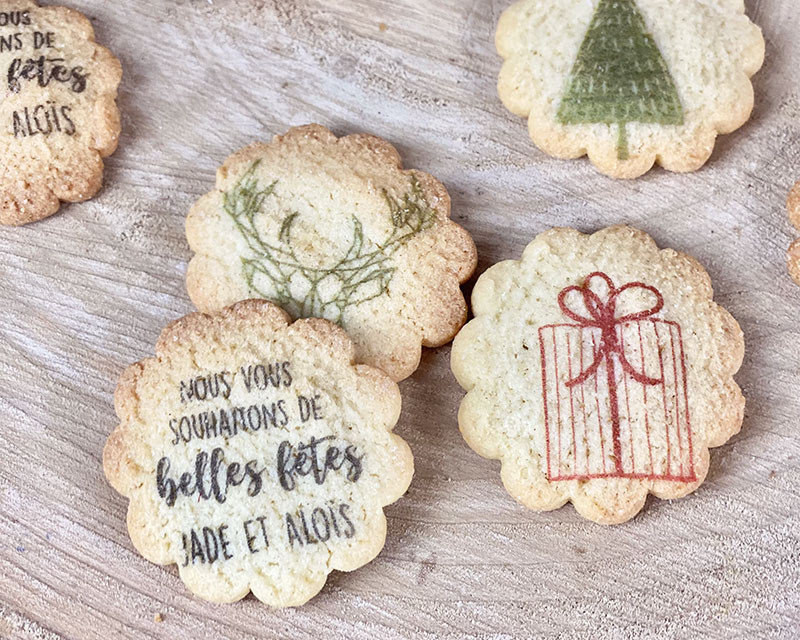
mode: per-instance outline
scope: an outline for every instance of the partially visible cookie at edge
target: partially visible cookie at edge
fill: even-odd
[[[269,143],[256,143],[230,156],[218,172],[216,189],[197,201],[185,221],[188,241],[195,254],[188,267],[187,286],[191,299],[201,311],[214,311],[243,298],[265,298],[278,304],[294,317],[323,317],[344,327],[355,343],[357,361],[379,367],[397,381],[408,376],[418,367],[422,346],[436,347],[449,342],[466,320],[467,307],[460,286],[476,269],[476,246],[467,232],[450,219],[450,198],[443,184],[424,172],[403,169],[399,155],[390,143],[366,133],[338,137],[319,124],[294,128]]]
[[[733,377],[742,363],[744,348],[743,332],[732,316],[715,302],[709,276],[697,261],[684,253],[658,247],[648,234],[620,225],[586,235],[572,229],[553,229],[537,236],[524,251],[522,258],[492,265],[477,281],[472,298],[474,317],[456,337],[452,351],[452,370],[467,394],[460,405],[459,425],[466,442],[480,455],[502,461],[501,478],[510,495],[533,510],[552,510],[570,501],[582,516],[602,524],[622,523],[637,514],[649,493],[668,500],[685,496],[702,484],[709,467],[709,448],[720,446],[741,429],[745,401]]]
[[[496,33],[496,48],[504,60],[497,85],[500,98],[509,110],[528,119],[529,134],[536,146],[550,156],[566,159],[587,155],[598,170],[614,178],[636,178],[649,170],[656,163],[673,172],[697,171],[711,155],[717,135],[732,132],[748,121],[754,104],[754,92],[749,78],[761,68],[766,47],[760,29],[747,18],[742,0],[718,0],[714,2],[646,0],[518,0],[501,15]]]
[[[265,300],[243,301],[212,315],[191,314],[166,326],[158,341],[155,356],[130,366],[120,378],[114,400],[120,422],[106,443],[103,458],[104,471],[113,488],[129,499],[127,525],[133,546],[147,559],[158,564],[177,564],[181,580],[197,595],[213,602],[232,602],[252,591],[259,600],[276,607],[300,605],[318,593],[332,570],[351,571],[371,561],[384,545],[387,525],[382,508],[398,499],[407,489],[413,473],[413,458],[405,441],[391,433],[400,413],[401,399],[397,385],[376,368],[353,364],[353,345],[342,329],[324,319],[304,319],[291,323],[287,313]]]
[[[103,158],[115,151],[120,131],[120,119],[115,100],[122,73],[120,62],[108,49],[96,43],[93,28],[88,19],[75,10],[61,6],[39,6],[32,0],[0,0],[0,12],[5,18],[0,29],[0,39],[12,46],[0,48],[0,68],[4,85],[0,105],[0,153],[4,166],[0,174],[0,224],[22,225],[53,215],[63,202],[75,202],[91,198],[102,186]]]
[[[788,218],[792,225],[800,232],[800,182],[797,182],[790,192],[787,201]],[[793,242],[787,252],[786,260],[789,273],[796,283],[800,284],[800,239]]]

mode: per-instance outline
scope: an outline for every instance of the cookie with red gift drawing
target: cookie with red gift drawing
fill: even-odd
[[[520,261],[504,261],[490,268],[479,279],[471,297],[475,316],[454,339],[451,369],[467,394],[460,406],[459,427],[468,444],[481,456],[502,460],[502,481],[511,496],[535,511],[556,509],[570,500],[581,515],[598,523],[611,524],[628,520],[641,509],[649,492],[664,500],[684,497],[703,482],[709,467],[709,448],[720,446],[741,429],[745,401],[733,377],[744,358],[744,337],[734,317],[714,302],[710,278],[698,262],[686,254],[658,247],[648,235],[629,226],[613,226],[588,236],[562,227],[538,235],[527,247]]]
[[[108,49],[96,43],[92,25],[83,15],[68,7],[50,6],[39,7],[33,0],[0,0],[0,65],[4,86],[0,93],[0,155],[3,159],[3,169],[0,173],[0,224],[21,225],[50,216],[58,210],[62,201],[75,202],[91,198],[102,187],[103,159],[115,151],[120,133],[120,119],[115,100],[122,73],[120,62]]]
[[[192,314],[173,322],[160,334],[155,356],[132,365],[123,373],[115,393],[115,409],[121,422],[105,444],[103,468],[111,485],[128,499],[127,524],[133,546],[147,559],[158,564],[177,564],[180,577],[192,592],[212,602],[233,602],[251,592],[262,601],[276,607],[301,605],[321,590],[331,570],[351,571],[371,561],[383,548],[387,525],[382,509],[405,493],[414,471],[410,447],[391,432],[400,415],[401,399],[398,387],[386,374],[369,366],[353,364],[353,343],[341,328],[323,319],[290,320],[289,316],[273,303],[248,299],[212,315]]]
[[[789,220],[796,229],[800,230],[800,181],[794,186],[789,195],[787,202],[787,207]],[[790,274],[796,283],[800,284],[800,240],[796,240],[790,247],[786,255],[787,266]]]
[[[599,171],[616,178],[636,178],[649,170],[656,163],[671,171],[685,172],[699,169],[711,155],[717,135],[732,132],[748,121],[754,104],[754,92],[750,79],[763,64],[766,44],[759,28],[747,18],[743,0],[672,0],[517,0],[499,19],[495,44],[504,61],[498,83],[498,95],[509,110],[528,119],[529,136],[543,152],[562,159],[587,155]]]
[[[202,197],[189,212],[186,223],[187,240],[195,255],[188,266],[187,291],[199,310],[209,313],[243,298],[264,298],[277,303],[294,317],[323,317],[342,326],[354,341],[357,361],[378,367],[398,381],[412,374],[419,364],[422,346],[434,347],[449,343],[467,319],[467,305],[459,286],[474,272],[477,260],[476,246],[467,232],[450,219],[450,198],[443,184],[427,173],[403,168],[399,154],[390,143],[369,134],[354,134],[339,138],[321,124],[293,128],[270,143],[256,143],[231,155],[218,172],[216,189]]]

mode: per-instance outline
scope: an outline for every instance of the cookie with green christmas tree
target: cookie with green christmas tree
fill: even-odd
[[[685,172],[699,169],[711,156],[717,135],[732,132],[749,120],[755,98],[750,78],[762,66],[765,45],[760,29],[745,16],[743,0],[715,0],[707,3],[694,0],[520,0],[501,15],[496,34],[497,50],[505,60],[498,80],[498,93],[509,111],[528,118],[530,137],[548,155],[567,159],[586,155],[601,172],[616,178],[638,178],[656,163],[671,171]]]
[[[466,303],[459,286],[474,272],[477,250],[468,232],[450,220],[450,198],[444,186],[429,174],[402,168],[400,157],[392,145],[372,135],[358,134],[339,138],[320,124],[294,128],[269,143],[256,143],[232,155],[218,172],[216,189],[199,200],[189,213],[186,224],[187,238],[195,254],[187,270],[188,293],[201,312],[213,312],[242,299],[265,298],[279,305],[294,318],[321,317],[341,325],[354,341],[357,361],[379,367],[397,381],[409,376],[418,366],[422,346],[438,346],[449,342],[466,320]]]

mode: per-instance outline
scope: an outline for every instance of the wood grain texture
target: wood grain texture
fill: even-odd
[[[65,206],[58,216],[26,227],[0,229],[0,434],[5,445],[0,468],[0,638],[462,638],[795,638],[800,634],[800,325],[800,290],[787,276],[783,255],[795,234],[785,218],[784,198],[800,172],[800,50],[797,0],[749,0],[748,13],[765,30],[768,61],[755,79],[756,111],[748,126],[720,139],[711,162],[698,173],[680,176],[657,170],[634,182],[616,182],[597,174],[586,160],[565,162],[544,157],[529,142],[524,122],[506,112],[495,95],[500,60],[493,47],[494,25],[510,0],[133,0],[129,2],[70,1],[93,20],[99,39],[121,59],[125,71],[120,100],[124,128],[118,152],[107,162],[106,187],[89,203]],[[643,512],[628,524],[606,529],[583,520],[569,507],[547,514],[533,514],[515,503],[501,487],[498,463],[481,459],[466,446],[457,431],[456,412],[462,393],[449,371],[449,348],[426,351],[419,371],[401,385],[405,405],[397,431],[413,448],[417,472],[408,494],[389,509],[387,546],[374,562],[352,574],[333,574],[320,596],[298,610],[271,611],[251,597],[235,605],[212,605],[189,596],[173,569],[151,565],[132,549],[124,523],[125,501],[107,485],[101,470],[101,446],[116,423],[111,394],[124,366],[149,354],[162,326],[192,309],[182,283],[189,254],[182,225],[191,203],[213,186],[215,169],[231,151],[306,122],[321,122],[340,134],[366,130],[396,143],[407,164],[443,179],[453,197],[453,217],[474,235],[480,254],[479,272],[498,260],[517,257],[532,236],[554,224],[589,231],[623,221],[650,232],[660,244],[691,252],[710,270],[718,299],[741,323],[747,339],[747,357],[738,379],[748,398],[745,427],[728,445],[713,451],[709,478],[693,496],[671,503],[651,499]]]

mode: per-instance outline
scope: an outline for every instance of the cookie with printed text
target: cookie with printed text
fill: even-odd
[[[793,188],[790,193],[787,202],[787,207],[789,220],[796,229],[800,230],[800,181]],[[792,244],[789,249],[786,256],[787,266],[790,274],[796,283],[800,284],[800,240],[796,240]]]
[[[441,183],[423,171],[403,170],[398,152],[386,141],[364,133],[338,138],[320,124],[294,128],[269,143],[256,143],[230,156],[218,172],[216,189],[197,201],[186,220],[187,239],[195,254],[188,267],[187,284],[190,297],[201,311],[213,311],[244,298],[263,298],[273,301],[295,317],[323,317],[344,327],[354,341],[357,361],[380,367],[397,381],[408,376],[418,367],[422,345],[433,347],[448,343],[466,320],[466,303],[459,286],[474,272],[477,250],[468,232],[450,220],[450,197]]]
[[[743,0],[672,0],[519,0],[501,15],[496,34],[496,48],[504,60],[498,83],[499,96],[510,112],[528,118],[529,132],[534,143],[545,153],[560,158],[576,158],[587,154],[599,171],[616,178],[635,178],[648,171],[656,163],[673,172],[697,171],[711,156],[717,135],[734,131],[749,119],[755,99],[750,79],[763,64],[765,45],[760,29],[747,18]]]
[[[744,344],[741,329],[730,314],[714,302],[710,277],[691,256],[668,249],[660,250],[648,235],[630,227],[616,226],[588,235],[560,227],[538,235],[526,248],[521,260],[496,263],[479,278],[471,298],[475,316],[454,339],[451,369],[467,394],[460,406],[459,427],[468,444],[480,455],[502,461],[502,480],[510,495],[533,510],[552,510],[571,501],[581,515],[601,524],[626,522],[641,509],[649,492],[662,499],[680,498],[695,490],[703,481],[709,468],[709,448],[720,446],[741,429],[745,400],[733,378],[743,360]]]
[[[3,170],[0,174],[0,224],[21,225],[50,216],[58,210],[62,201],[75,202],[91,198],[102,187],[103,159],[116,149],[120,130],[120,116],[115,102],[122,72],[120,63],[108,49],[96,43],[91,22],[75,10],[59,6],[39,6],[32,0],[0,0],[0,68],[4,85],[0,102],[0,155],[3,159]]]
[[[167,326],[156,343],[156,355],[130,366],[120,378],[114,400],[120,423],[106,443],[103,458],[104,471],[113,488],[129,499],[127,522],[132,544],[146,559],[159,564],[177,564],[181,579],[195,595],[214,602],[234,602],[251,591],[259,600],[276,607],[300,605],[318,593],[332,570],[351,571],[371,561],[384,546],[387,523],[382,509],[405,493],[414,472],[410,447],[391,432],[400,414],[401,400],[397,385],[378,369],[353,363],[354,345],[341,328],[323,319],[303,319],[293,322],[282,309],[264,300],[247,300],[212,315],[191,314]]]

